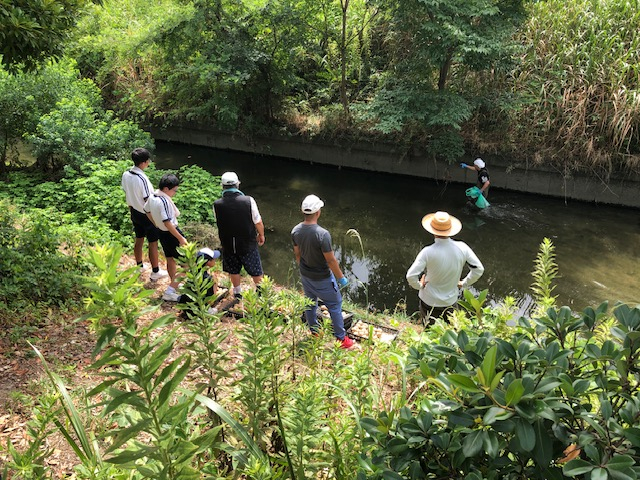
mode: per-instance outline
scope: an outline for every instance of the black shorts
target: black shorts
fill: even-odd
[[[427,305],[423,300],[419,298],[419,304],[420,313],[423,324],[425,328],[428,328],[431,324],[435,323],[436,319],[441,318],[449,323],[448,317],[452,312],[456,310],[457,305],[455,304],[451,306],[443,307],[435,307]]]
[[[238,254],[222,250],[223,270],[224,271],[230,274],[239,274],[243,266],[248,274],[253,277],[263,275],[263,271],[259,252],[257,247],[246,253]]]
[[[149,219],[146,214],[140,212],[129,206],[131,220],[133,225],[136,238],[145,238],[146,236],[148,243],[157,242],[159,238],[159,231]]]
[[[162,246],[163,251],[166,258],[179,258],[180,254],[178,253],[177,249],[179,245],[179,241],[171,232],[167,231],[159,230],[159,239]],[[180,234],[182,234],[181,230],[177,229]]]

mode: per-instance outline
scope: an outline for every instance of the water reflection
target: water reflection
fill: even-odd
[[[261,251],[266,272],[281,284],[296,285],[299,277],[293,257],[290,236],[291,228],[303,219],[298,206],[307,193],[315,193],[326,202],[319,223],[331,232],[336,253],[351,282],[347,294],[348,298],[362,305],[369,303],[380,309],[394,309],[396,305],[406,303],[410,311],[417,309],[417,294],[406,283],[405,274],[420,249],[432,242],[432,237],[421,228],[420,220],[425,213],[445,209],[463,222],[463,231],[455,238],[470,244],[485,266],[485,274],[474,287],[481,290],[488,288],[492,302],[509,295],[518,299],[519,309],[526,309],[531,302],[529,295],[534,261],[543,237],[550,237],[555,246],[560,275],[555,292],[559,302],[578,310],[605,300],[638,303],[640,286],[640,227],[638,210],[572,202],[567,204],[563,200],[492,189],[489,208],[479,211],[468,203],[465,195],[466,185],[384,174],[378,174],[190,146],[158,143],[156,162],[160,168],[176,168],[184,164],[197,164],[218,176],[228,169],[239,173],[242,190],[256,198],[266,226],[267,240]],[[351,228],[357,230],[364,246],[347,233]]]

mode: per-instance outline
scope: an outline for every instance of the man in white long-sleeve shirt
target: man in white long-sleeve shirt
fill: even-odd
[[[474,284],[482,275],[484,271],[484,267],[472,249],[462,241],[454,241],[451,237],[460,232],[462,225],[459,220],[445,212],[436,212],[425,216],[422,220],[423,227],[435,237],[433,244],[422,249],[407,272],[406,277],[410,285],[419,291],[420,309],[421,318],[426,327],[452,310],[458,298],[459,290]],[[460,280],[465,264],[469,267],[469,271],[465,278]]]

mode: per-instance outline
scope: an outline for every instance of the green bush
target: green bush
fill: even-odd
[[[131,122],[117,120],[110,111],[103,112],[99,106],[93,105],[91,101],[83,97],[77,96],[59,101],[55,109],[41,117],[35,133],[26,137],[32,146],[37,157],[39,165],[46,170],[56,171],[65,166],[80,167],[87,162],[98,161],[104,158],[121,158],[130,154],[131,150],[137,146],[152,148],[153,142],[150,135]]]
[[[575,315],[566,307],[548,310],[545,315],[530,320],[523,318],[509,339],[494,338],[489,332],[447,331],[437,343],[419,345],[409,351],[408,370],[435,389],[412,408],[408,405],[396,411],[383,411],[375,418],[363,419],[362,424],[369,434],[373,447],[367,462],[376,474],[366,478],[464,478],[470,480],[516,478],[539,479],[571,478],[590,473],[592,479],[635,479],[640,469],[640,397],[637,392],[640,379],[640,307],[618,306],[612,311],[617,323],[607,336],[594,334],[610,317],[606,303],[596,309],[588,308],[580,315]]]
[[[65,254],[61,249],[62,240],[46,211],[35,210],[27,214],[21,214],[16,207],[3,200],[0,204],[0,268],[0,301],[10,308],[16,305],[41,303],[60,305],[71,299],[79,299],[81,290],[78,277],[83,270],[81,261],[76,257]]]

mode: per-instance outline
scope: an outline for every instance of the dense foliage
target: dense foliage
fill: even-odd
[[[83,270],[82,254],[88,246],[115,241],[128,246],[132,245],[132,229],[124,194],[120,186],[122,173],[133,165],[131,160],[114,160],[98,157],[101,161],[84,161],[75,168],[66,167],[60,180],[48,180],[46,175],[26,172],[11,172],[5,180],[5,188],[0,191],[0,218],[2,226],[0,233],[0,256],[3,260],[0,269],[0,310],[45,303],[63,304],[68,300],[77,300],[81,291],[79,277]],[[185,213],[179,220],[188,233],[190,225],[213,225],[212,201],[220,196],[221,188],[212,175],[196,166],[184,166],[177,173],[182,182],[180,193],[174,198],[176,203]],[[155,169],[152,164],[148,171],[151,180],[156,186],[164,171]],[[192,239],[204,238],[211,239],[214,235],[197,229],[198,235]]]
[[[21,69],[33,70],[47,58],[59,58],[83,8],[86,4],[87,0],[50,0],[46,1],[30,0],[0,0],[0,63],[11,70],[16,71]]]
[[[603,168],[608,171],[624,168],[637,171],[640,164],[640,79],[638,72],[640,65],[640,4],[624,0],[593,1],[571,0],[552,0],[541,2],[532,2],[530,6],[530,20],[519,33],[520,42],[527,47],[523,53],[521,64],[513,73],[513,92],[521,97],[522,108],[514,111],[513,127],[515,143],[536,152],[537,161],[552,161],[567,170],[574,168]]]
[[[88,5],[85,16],[75,15],[80,24],[66,53],[77,61],[82,75],[95,81],[107,106],[131,121],[196,125],[239,132],[244,135],[265,134],[319,135],[395,142],[402,152],[418,147],[429,154],[455,160],[462,155],[496,153],[522,161],[552,164],[565,173],[578,169],[638,171],[640,161],[638,79],[638,3],[624,0],[590,1],[479,0],[446,2],[423,0],[400,2],[352,0],[237,2],[214,0],[106,1]],[[99,140],[109,134],[114,118],[91,99],[82,100],[41,77],[42,73],[12,77],[0,72],[0,104],[5,114],[0,137],[1,171],[17,141],[27,135],[36,144],[44,166],[71,152],[58,152],[53,144],[61,132],[79,157],[85,153],[71,132],[95,122],[89,133],[88,151],[104,148]],[[27,12],[38,3],[25,0],[22,10],[13,5],[0,8],[0,18],[23,29],[32,24],[15,20],[18,11]],[[51,54],[46,45],[19,41],[11,35],[2,40],[4,48],[40,49],[44,57]],[[36,17],[48,18],[46,12],[31,12]],[[46,8],[54,8],[59,2],[47,2]],[[3,61],[15,64],[6,54]]]
[[[494,308],[481,308],[485,319],[458,311],[451,325],[439,321],[425,334],[411,336],[408,332],[397,343],[376,345],[365,341],[360,349],[349,351],[325,347],[323,337],[309,337],[299,319],[306,302],[299,294],[275,289],[267,278],[261,295],[246,294],[246,317],[232,328],[218,315],[210,315],[204,295],[209,286],[195,257],[196,245],[185,248],[188,278],[199,294],[184,323],[177,323],[174,314],[149,316],[152,309],[136,268],[120,269],[121,247],[99,247],[89,252],[93,273],[89,279],[88,316],[97,335],[93,366],[97,379],[89,393],[69,392],[56,372],[44,364],[57,394],[44,395],[30,424],[31,447],[23,451],[9,445],[10,458],[5,469],[21,478],[48,478],[45,446],[53,422],[77,455],[75,477],[88,479],[127,478],[210,478],[285,479],[322,478],[401,479],[448,478],[469,480],[586,478],[631,480],[638,479],[640,455],[640,367],[640,307],[601,305],[578,314],[554,305],[549,289],[537,290],[536,299],[551,305],[546,311],[518,320],[518,325],[505,329],[506,316]],[[533,272],[539,288],[551,278],[540,261]],[[547,240],[539,258],[553,267],[552,246]],[[228,345],[230,334],[240,341],[234,348]]]
[[[146,121],[193,122],[250,134],[255,132],[336,135],[400,142],[406,150],[417,144],[431,154],[454,159],[471,149],[479,153],[495,152],[522,160],[562,164],[566,171],[583,168],[613,169],[638,169],[638,63],[638,3],[625,0],[550,2],[481,0],[458,2],[329,0],[302,3],[197,1],[186,4],[169,0],[152,4],[139,0],[125,3],[107,1],[83,21],[80,39],[73,50],[83,72],[94,76],[108,93],[108,99],[116,110]],[[139,19],[134,31],[127,22],[132,17]]]
[[[470,118],[479,101],[479,89],[459,91],[454,78],[468,74],[499,69],[510,58],[510,35],[524,17],[521,1],[478,0],[445,4],[438,2],[415,2],[399,6],[388,2],[367,3],[361,0],[309,2],[256,2],[196,1],[184,7],[166,0],[159,6],[138,2],[105,2],[104,10],[96,6],[94,15],[86,19],[74,55],[79,59],[82,71],[90,72],[111,91],[114,108],[147,120],[160,118],[175,122],[193,121],[248,133],[259,131],[277,132],[272,126],[318,132],[316,118],[324,117],[324,133],[333,129],[350,132],[423,135],[428,133],[434,140],[425,144],[433,154],[454,158],[462,154],[461,124]],[[125,19],[137,14],[142,28],[130,35]],[[128,41],[114,45],[114,38],[128,37]]]

